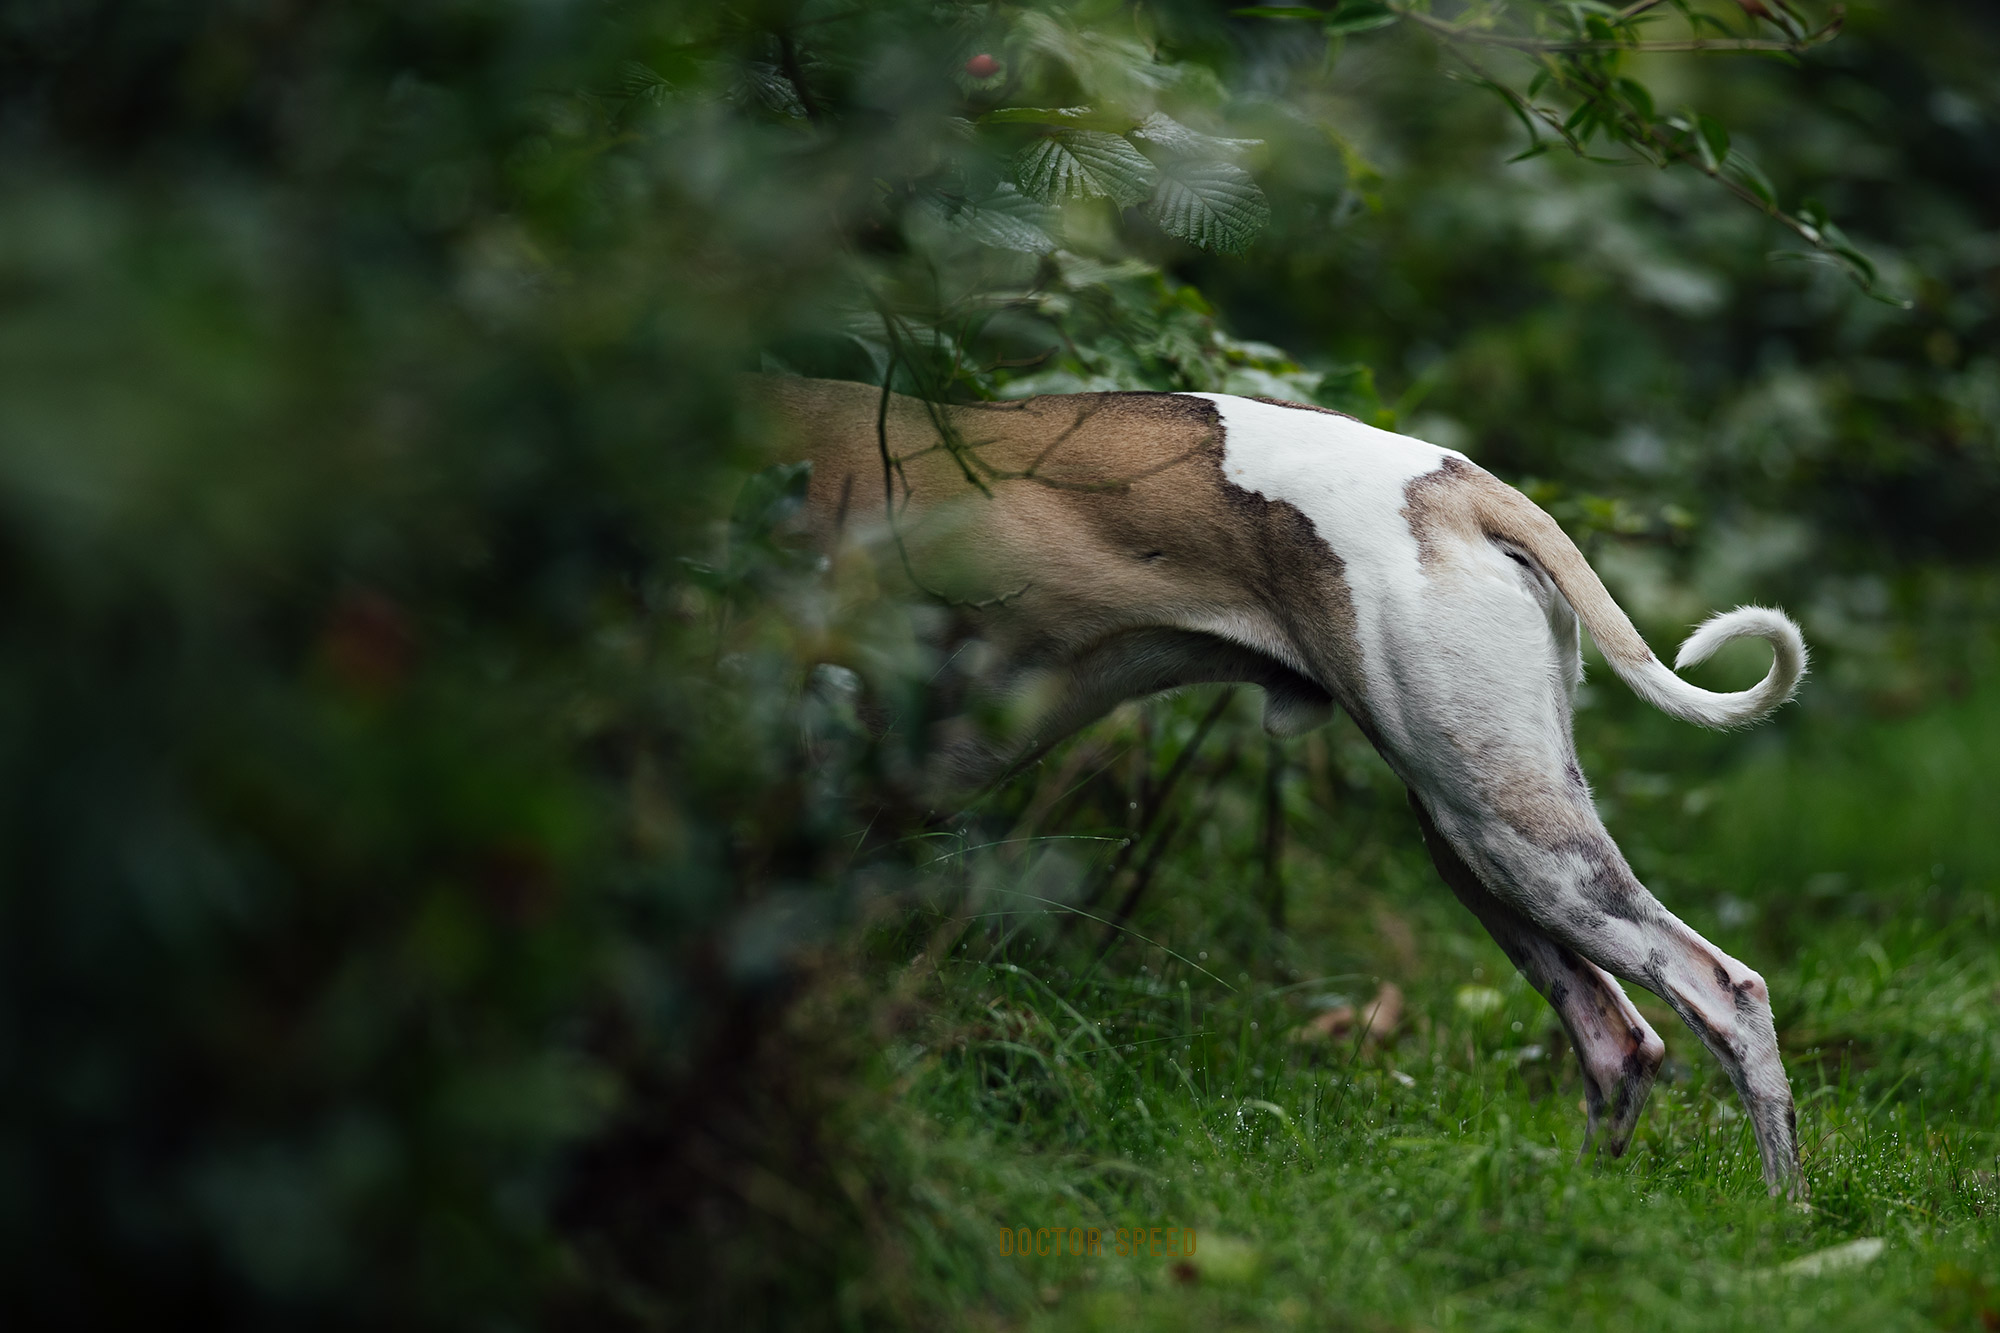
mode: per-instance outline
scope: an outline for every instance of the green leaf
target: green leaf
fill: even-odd
[[[1376,0],[1345,0],[1325,23],[1325,32],[1330,35],[1345,35],[1375,30],[1398,22],[1401,15]]]
[[[1873,284],[1878,276],[1876,264],[1862,252],[1851,245],[1837,243],[1832,246],[1833,252],[1845,260],[1856,269],[1866,284]]]
[[[791,119],[805,119],[807,113],[795,86],[777,66],[766,62],[753,62],[743,69],[731,96],[738,105],[760,107],[766,111]]]
[[[617,90],[619,95],[637,101],[658,105],[665,101],[673,90],[665,77],[649,66],[640,61],[627,61],[621,66]]]
[[[811,460],[771,466],[751,475],[740,492],[730,522],[732,543],[766,539],[804,505],[812,471]]]
[[[1025,195],[1011,183],[1003,182],[984,200],[963,205],[949,220],[949,225],[975,241],[992,247],[1034,254],[1045,254],[1057,247],[1048,229],[1054,221],[1050,209]]]
[[[1212,160],[1235,157],[1248,150],[1263,145],[1261,140],[1221,138],[1200,133],[1161,113],[1154,112],[1132,132],[1133,136],[1153,146],[1183,157]]]
[[[1230,10],[1231,16],[1273,19],[1304,20],[1319,20],[1327,17],[1327,11],[1305,6],[1292,6],[1275,5],[1240,8]]]
[[[1152,193],[1156,177],[1154,165],[1127,140],[1117,135],[1087,130],[1060,130],[1031,144],[1015,161],[1015,176],[1022,189],[1031,197],[1052,204],[1083,198],[1108,197],[1121,207],[1140,203]]]
[[[1696,115],[1693,120],[1696,133],[1696,147],[1709,171],[1717,171],[1728,156],[1730,149],[1730,137],[1726,128],[1708,116]]]
[[[1019,124],[1050,125],[1115,133],[1123,133],[1132,129],[1137,123],[1135,117],[1115,112],[1102,111],[1086,106],[1062,108],[1024,107],[998,108],[978,116],[977,124]]]
[[[1616,82],[1616,86],[1639,117],[1649,123],[1656,118],[1655,105],[1649,90],[1642,84],[1630,78],[1621,77]]]
[[[1172,160],[1161,165],[1158,191],[1146,207],[1146,212],[1167,233],[1206,250],[1230,252],[1242,251],[1270,219],[1266,198],[1248,173],[1231,162]]]
[[[1768,208],[1775,210],[1778,206],[1775,188],[1757,165],[1741,153],[1731,152],[1723,164],[1725,173],[1747,189]]]

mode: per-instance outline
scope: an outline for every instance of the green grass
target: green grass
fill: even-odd
[[[1810,745],[1811,726],[1696,745],[1632,711],[1584,726],[1613,827],[1675,910],[1768,976],[1799,1104],[1811,1204],[1768,1199],[1747,1125],[1716,1065],[1651,995],[1634,994],[1668,1045],[1669,1060],[1630,1153],[1619,1162],[1577,1159],[1584,1124],[1574,1060],[1546,1008],[1431,875],[1398,792],[1349,732],[1298,748],[1287,866],[1289,930],[1270,930],[1257,903],[1255,782],[1220,779],[1191,803],[1203,812],[1109,955],[1093,962],[1100,927],[1045,904],[1074,899],[1098,844],[1051,840],[968,853],[969,926],[937,971],[926,1016],[892,1049],[899,1113],[879,1129],[902,1165],[905,1212],[896,1263],[912,1299],[938,1322],[974,1328],[1224,1328],[1989,1329],[1999,1325],[2000,923],[1977,792],[1940,777],[1939,745],[1965,775],[2000,748],[2000,708],[1977,699],[1908,722],[1860,724]],[[1002,1228],[1193,1228],[1194,1258],[1002,1255]],[[1369,998],[1384,979],[1406,992],[1403,1023],[1380,1045],[1296,1037],[1316,1013]],[[1866,1237],[1885,1242],[1873,1261],[1807,1275],[1784,1270],[1794,1260]],[[1168,720],[1184,739],[1196,700]]]

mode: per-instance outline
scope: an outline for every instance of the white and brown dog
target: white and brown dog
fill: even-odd
[[[1560,1016],[1584,1068],[1591,1140],[1614,1156],[1625,1150],[1663,1057],[1663,1044],[1621,989],[1619,978],[1658,993],[1724,1065],[1750,1115],[1771,1191],[1802,1192],[1794,1108],[1763,979],[1676,919],[1636,878],[1596,813],[1572,743],[1572,694],[1581,679],[1578,620],[1628,686],[1668,714],[1709,727],[1757,722],[1790,698],[1807,666],[1801,632],[1783,613],[1749,606],[1710,618],[1679,650],[1682,668],[1745,636],[1769,641],[1776,660],[1754,689],[1718,694],[1689,685],[1657,660],[1572,542],[1540,508],[1459,454],[1322,409],[1208,393],[1110,393],[943,407],[844,382],[759,380],[797,453],[815,462],[805,520],[827,548],[858,535],[894,539],[904,576],[954,607],[960,641],[951,661],[974,697],[1025,723],[999,735],[966,729],[939,739],[959,782],[976,783],[1003,772],[1125,700],[1197,682],[1253,682],[1266,692],[1266,727],[1294,735],[1345,709],[1409,789],[1429,850],[1446,881]]]

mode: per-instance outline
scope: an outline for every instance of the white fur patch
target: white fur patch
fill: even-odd
[[[1288,502],[1302,512],[1345,564],[1370,704],[1394,716],[1397,684],[1386,676],[1393,656],[1388,624],[1397,607],[1415,603],[1424,581],[1418,542],[1403,513],[1409,481],[1439,469],[1446,458],[1464,455],[1336,415],[1219,394],[1187,394],[1213,402],[1221,417],[1224,434],[1224,472],[1228,481],[1267,500]]]

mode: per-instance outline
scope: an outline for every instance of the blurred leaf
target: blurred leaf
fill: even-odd
[[[1045,203],[1060,203],[1073,199],[1107,197],[1122,207],[1140,203],[1152,193],[1156,175],[1153,164],[1121,136],[1086,130],[1063,130],[1033,143],[1016,160],[1016,177],[1025,193]]]
[[[1730,137],[1726,128],[1710,117],[1698,115],[1694,118],[1697,146],[1705,166],[1712,171],[1718,170],[1728,157],[1730,151]]]
[[[1320,20],[1327,17],[1327,11],[1305,6],[1272,5],[1237,8],[1230,11],[1232,16],[1277,19]]]
[[[1745,187],[1766,207],[1775,210],[1778,206],[1776,191],[1769,180],[1755,163],[1741,154],[1732,150],[1724,163],[1725,174]]]
[[[1260,140],[1219,138],[1197,132],[1161,113],[1154,112],[1132,131],[1134,137],[1168,152],[1188,157],[1211,158],[1236,158],[1250,149],[1262,146]]]
[[[1054,125],[1119,134],[1130,131],[1137,122],[1133,117],[1116,112],[1102,111],[1087,107],[1054,108],[1036,107],[1010,107],[984,112],[978,119],[980,124],[1021,124]]]
[[[735,99],[742,105],[759,107],[768,112],[790,119],[803,120],[807,114],[804,103],[791,79],[774,65],[762,62],[751,62],[743,68],[733,93]]]
[[[1325,30],[1329,35],[1344,36],[1376,30],[1398,22],[1400,17],[1396,12],[1377,0],[1343,0],[1326,21]]]
[[[985,197],[975,202],[935,195],[927,196],[920,204],[943,221],[949,230],[984,245],[1030,254],[1046,254],[1058,246],[1051,232],[1056,216],[1050,208],[1025,194],[1010,182],[1001,182]]]
[[[1165,232],[1202,248],[1227,252],[1244,250],[1269,220],[1269,208],[1262,192],[1246,171],[1230,162],[1170,161],[1161,164],[1159,189],[1145,209]]]

